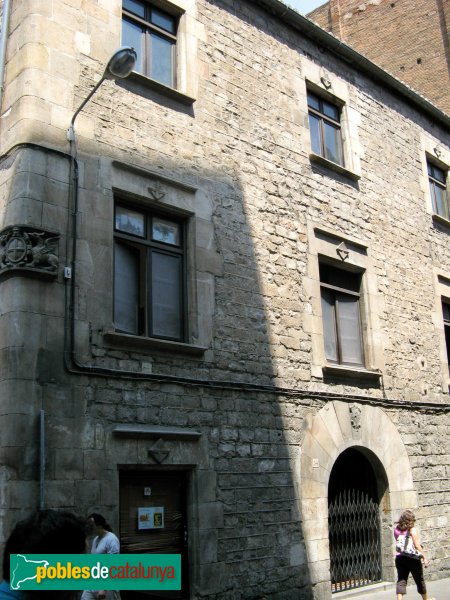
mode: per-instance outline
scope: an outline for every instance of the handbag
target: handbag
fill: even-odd
[[[400,555],[420,560],[423,556],[415,547],[412,537],[409,530],[405,533],[400,533],[396,541],[396,550]]]

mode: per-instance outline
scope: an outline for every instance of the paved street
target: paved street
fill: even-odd
[[[365,589],[354,590],[347,592],[338,593],[332,596],[337,600],[396,600],[395,589],[395,584],[389,583],[383,583],[378,585],[369,587]],[[450,600],[450,578],[445,579],[427,582],[428,595],[430,599],[441,600]],[[413,580],[408,583],[407,594],[404,600],[420,600],[421,596],[417,593]]]

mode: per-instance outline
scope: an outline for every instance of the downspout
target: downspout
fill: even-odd
[[[39,438],[40,440],[39,449],[39,507],[41,510],[45,508],[45,412],[42,408],[40,411],[39,428]]]
[[[0,35],[0,116],[1,114],[2,99],[4,88],[5,65],[6,55],[6,50],[8,34],[10,13],[11,7],[11,0],[4,0],[3,8],[3,12],[2,25]]]

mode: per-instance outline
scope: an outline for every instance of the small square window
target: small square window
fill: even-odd
[[[450,215],[449,196],[447,186],[447,172],[428,161],[427,163],[428,177],[432,204],[434,213],[450,221]]]
[[[178,17],[146,1],[134,0],[123,0],[122,27],[122,45],[133,47],[137,52],[136,71],[169,87],[175,87],[175,58],[177,38]]]
[[[340,111],[339,107],[313,93],[308,91],[307,97],[308,101],[308,109],[312,151],[316,154],[325,158],[341,166],[344,166],[340,116]]]
[[[186,298],[185,247],[184,240],[185,225],[182,220],[127,206],[121,203],[116,205],[114,256],[114,324],[117,331],[130,334],[185,342],[186,316]]]
[[[364,366],[364,360],[360,313],[360,299],[361,273],[356,273],[337,268],[326,263],[320,263],[319,267],[325,352],[326,359],[331,363],[343,365]]]

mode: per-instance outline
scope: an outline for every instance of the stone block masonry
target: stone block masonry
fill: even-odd
[[[331,600],[331,548],[328,519],[329,483],[335,463],[349,450],[364,459],[379,510],[381,547],[378,553],[384,580],[394,578],[391,527],[403,507],[415,508],[425,542],[438,541],[429,577],[448,577],[449,459],[448,369],[441,301],[450,287],[449,226],[433,219],[426,166],[439,144],[442,165],[449,163],[448,122],[398,90],[387,89],[358,66],[274,14],[275,3],[228,0],[175,0],[169,4],[180,19],[179,54],[189,47],[190,70],[179,69],[180,89],[167,90],[139,73],[120,83],[105,81],[77,118],[77,206],[66,129],[74,110],[98,80],[110,51],[121,45],[121,1],[55,1],[13,4],[4,99],[1,111],[0,232],[16,226],[58,234],[59,266],[51,280],[0,270],[0,414],[2,418],[0,512],[2,541],[18,518],[36,506],[41,483],[46,506],[105,514],[127,548],[153,548],[154,537],[137,529],[137,508],[167,505],[179,526],[176,543],[187,564],[185,600]],[[126,239],[116,227],[115,204],[143,214],[183,224],[184,244],[176,248],[186,267],[182,283],[186,333],[180,340],[126,332],[115,323],[114,247]],[[363,365],[338,364],[326,357],[320,264],[362,278],[359,294]],[[346,161],[343,168],[312,153],[307,101],[308,90],[338,106]],[[45,479],[41,481],[39,418],[45,412]],[[143,258],[154,241],[134,237],[126,248]],[[15,256],[21,246],[2,236],[0,250]],[[152,287],[142,261],[139,300]],[[171,253],[159,239],[158,253]],[[63,267],[73,267],[71,279]]]

